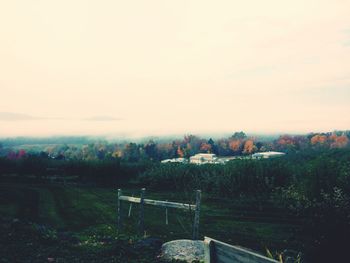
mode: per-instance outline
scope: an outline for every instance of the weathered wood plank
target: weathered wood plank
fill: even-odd
[[[121,196],[118,198],[122,201],[126,201],[136,203],[140,203],[140,198],[128,196]]]
[[[193,210],[195,209],[195,205],[186,204],[182,203],[171,202],[155,200],[147,199],[145,199],[145,204],[157,206],[164,207],[173,208],[189,210],[189,209]]]
[[[144,204],[157,206],[162,207],[174,208],[188,210],[195,210],[196,206],[196,205],[187,204],[174,202],[162,201],[158,200],[144,199]],[[122,201],[126,201],[136,203],[140,203],[141,199],[136,197],[125,196],[121,196],[118,198]]]
[[[215,261],[212,260],[213,256],[209,257],[211,261],[205,261],[205,263],[213,263],[211,262],[220,263],[228,263],[232,262],[243,263],[278,263],[278,261],[265,257],[261,255],[239,247],[230,245],[220,241],[205,237],[205,243],[214,244],[213,249],[211,246],[211,252],[215,251],[214,252],[215,256],[214,255]]]

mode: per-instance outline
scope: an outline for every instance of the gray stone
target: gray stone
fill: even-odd
[[[168,242],[163,244],[161,250],[161,258],[163,261],[167,261],[171,262],[175,260],[183,261],[190,263],[194,261],[204,261],[204,241],[197,241],[182,239],[184,240],[176,240]]]

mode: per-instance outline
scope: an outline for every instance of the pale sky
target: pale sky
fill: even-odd
[[[130,0],[126,1],[106,0],[0,0],[0,136],[37,135],[61,135],[84,134],[99,135],[110,134],[152,135],[186,133],[230,132],[241,130],[248,132],[311,132],[350,129],[350,0],[252,0],[204,1]]]

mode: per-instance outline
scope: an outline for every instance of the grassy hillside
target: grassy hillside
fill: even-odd
[[[0,212],[3,218],[18,219],[29,224],[37,230],[43,227],[49,233],[44,232],[44,236],[60,241],[56,236],[68,232],[70,237],[74,239],[76,244],[69,244],[76,248],[66,247],[67,255],[76,250],[76,258],[82,258],[94,250],[101,260],[100,252],[109,257],[105,260],[111,259],[121,251],[125,251],[128,245],[116,248],[114,242],[105,242],[100,240],[127,240],[128,244],[136,241],[138,210],[135,204],[133,208],[131,217],[124,216],[124,228],[121,235],[117,236],[116,226],[116,190],[98,188],[66,187],[55,185],[23,185],[1,184],[0,189]],[[300,242],[301,238],[299,224],[297,220],[281,210],[271,207],[267,204],[260,210],[251,207],[248,202],[244,204],[234,201],[211,199],[203,193],[200,227],[201,236],[205,235],[231,243],[252,248],[263,251],[267,247],[271,250],[281,250],[286,248],[301,249]],[[164,241],[181,238],[191,238],[191,222],[193,215],[186,211],[169,210],[169,225],[165,225],[165,210],[157,207],[145,206],[145,221],[146,235],[159,238]],[[157,192],[146,192],[148,198],[163,200],[187,202],[191,201],[192,197],[191,193]],[[57,257],[65,251],[61,246],[57,244],[51,247],[61,248],[53,254]],[[138,196],[138,190],[127,189],[123,193]],[[153,253],[148,253],[142,259],[152,261]],[[123,208],[124,215],[128,214],[129,204],[124,203]],[[9,240],[2,249],[4,250],[11,245]],[[128,255],[132,261],[133,256]],[[136,262],[141,262],[139,257]],[[35,254],[43,252],[35,251]]]

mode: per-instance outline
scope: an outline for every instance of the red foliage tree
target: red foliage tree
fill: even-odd
[[[327,137],[326,135],[322,135],[318,134],[316,135],[315,135],[312,137],[310,141],[312,145],[321,144],[325,144],[327,141]]]

